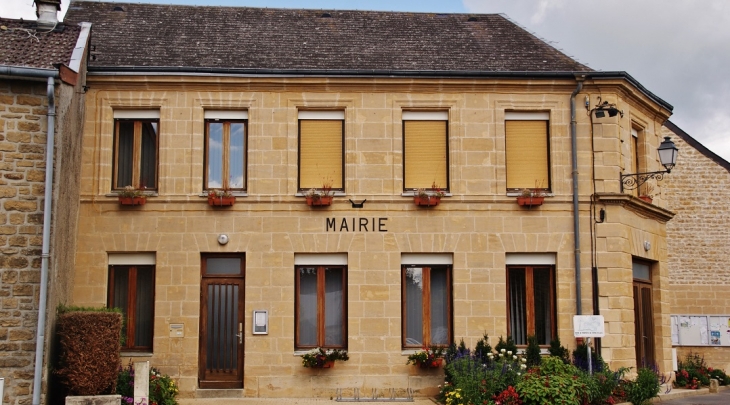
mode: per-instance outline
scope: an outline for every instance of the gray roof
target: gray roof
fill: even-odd
[[[205,71],[326,73],[349,72],[381,74],[391,72],[430,74],[436,72],[532,72],[536,73],[590,71],[591,69],[572,59],[502,16],[495,14],[480,15],[366,11],[349,11],[167,5],[73,1],[65,17],[67,25],[85,21],[92,22],[90,71],[109,70]]]
[[[25,21],[0,18],[0,66],[5,66],[29,68],[54,69],[57,64],[69,65],[72,53],[79,37],[81,26],[58,24],[55,29],[49,32],[45,30],[36,31],[36,21]]]

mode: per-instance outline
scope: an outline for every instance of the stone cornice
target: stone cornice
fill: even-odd
[[[632,195],[620,193],[597,193],[595,196],[595,201],[608,205],[618,205],[642,217],[654,219],[663,223],[666,223],[674,217],[675,213],[666,209],[644,201]]]

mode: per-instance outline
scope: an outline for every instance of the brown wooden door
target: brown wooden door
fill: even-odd
[[[243,388],[244,288],[243,257],[204,257],[201,286],[200,344],[199,351],[199,382],[200,388]]]
[[[634,280],[633,289],[635,323],[636,355],[637,367],[648,366],[653,366],[655,362],[654,351],[654,335],[651,284],[643,281]]]

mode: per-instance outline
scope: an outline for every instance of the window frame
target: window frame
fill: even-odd
[[[526,331],[525,337],[533,335],[536,335],[536,324],[534,297],[535,291],[534,278],[533,274],[535,269],[546,269],[549,271],[550,281],[548,288],[549,302],[551,306],[549,313],[550,315],[550,340],[554,339],[557,335],[557,297],[556,274],[555,265],[543,264],[522,265],[513,264],[507,265],[506,272],[507,324],[507,336],[511,337],[515,340],[512,331],[513,327],[512,322],[512,307],[510,275],[511,270],[525,269],[525,305]],[[525,344],[515,344],[519,347],[527,347],[527,339],[525,339]],[[540,347],[549,347],[549,343],[540,343]]]
[[[445,126],[444,142],[445,144],[445,184],[439,184],[434,178],[434,181],[441,191],[449,193],[450,189],[450,172],[449,125],[449,110],[427,111],[416,111],[406,110],[402,112],[402,145],[403,161],[402,166],[403,192],[415,192],[420,188],[430,189],[433,183],[429,184],[424,187],[408,187],[408,179],[406,178],[408,158],[406,144],[406,128],[408,122],[422,122],[433,121],[444,122]]]
[[[547,183],[537,189],[549,194],[552,190],[552,180],[551,139],[551,126],[550,111],[505,111],[504,121],[505,131],[505,181],[506,191],[509,193],[521,192],[524,188],[536,188],[537,184],[526,187],[510,187],[508,173],[508,167],[509,153],[507,147],[508,136],[507,121],[541,121],[545,123],[546,149],[546,162],[547,178],[543,180]]]
[[[122,351],[146,352],[152,352],[154,343],[155,304],[156,288],[156,265],[152,264],[135,264],[131,265],[115,264],[109,264],[108,271],[107,308],[114,308],[115,272],[118,269],[124,269],[128,271],[127,299],[126,308],[119,308],[126,311],[126,319],[124,319],[124,329],[125,341],[121,348]],[[152,323],[150,327],[152,332],[150,346],[137,345],[135,341],[137,298],[137,274],[141,271],[147,271],[151,272],[152,285],[150,286],[152,293],[150,311],[150,318]]]
[[[137,189],[143,189],[153,191],[158,190],[159,184],[159,157],[160,135],[160,120],[158,111],[140,112],[136,118],[134,112],[123,111],[114,113],[114,125],[112,167],[112,191],[119,191],[130,185]],[[154,163],[155,172],[154,177],[154,185],[143,184],[142,175],[142,128],[145,123],[156,124]],[[132,184],[118,184],[120,175],[119,170],[119,165],[121,160],[119,156],[120,150],[120,127],[121,123],[129,123],[133,123],[132,167],[131,180]]]
[[[295,350],[306,350],[318,347],[333,349],[338,349],[347,350],[348,342],[348,333],[347,322],[348,318],[347,279],[347,265],[329,264],[321,264],[317,265],[309,264],[297,264],[295,267],[295,291],[294,314],[294,325],[295,333],[294,342]],[[300,331],[299,327],[300,307],[300,268],[317,268],[317,345],[311,345],[300,344]],[[339,269],[342,273],[342,317],[341,322],[343,341],[343,345],[329,345],[325,344],[326,334],[325,328],[326,326],[325,313],[326,315],[325,286],[325,269]]]
[[[446,347],[453,343],[453,266],[450,264],[401,264],[401,348],[406,350],[432,346],[431,325],[431,281],[430,272],[432,268],[441,268],[446,270],[447,284],[445,288],[447,296],[446,302],[447,328],[447,344],[437,346]],[[408,268],[420,268],[423,272],[422,308],[423,330],[423,341],[419,344],[407,344],[407,324],[408,318],[406,284],[406,276]]]
[[[206,117],[204,121],[204,155],[203,178],[203,190],[206,191],[213,189],[221,189],[244,193],[247,192],[247,182],[249,158],[248,153],[249,152],[248,145],[249,138],[248,129],[248,118],[210,118]],[[230,172],[230,126],[235,123],[242,123],[244,128],[243,153],[243,188],[233,188],[229,186]],[[222,165],[222,183],[221,187],[209,187],[209,163],[210,123],[223,123],[223,146],[222,150],[223,154],[221,165]]]
[[[298,138],[297,147],[297,191],[302,194],[313,188],[321,191],[324,187],[308,187],[302,186],[302,121],[341,121],[340,155],[341,159],[340,163],[341,171],[341,175],[339,180],[341,185],[340,187],[332,187],[330,191],[337,192],[345,192],[346,166],[345,139],[345,112],[342,110],[319,110],[315,111],[309,110],[303,110],[299,112],[297,124],[297,134]],[[327,176],[322,179],[323,184],[327,180]],[[334,181],[337,179],[331,179]]]

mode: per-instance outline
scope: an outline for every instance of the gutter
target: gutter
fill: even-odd
[[[572,200],[573,204],[574,246],[576,305],[576,315],[582,315],[581,300],[581,277],[580,254],[580,238],[579,215],[579,200],[578,177],[577,148],[576,109],[575,98],[582,88],[586,76],[580,75],[576,75],[575,79],[578,81],[577,86],[571,94],[570,101],[571,122],[570,126],[572,165],[572,175],[573,191]]]

